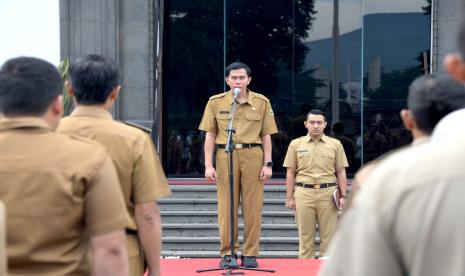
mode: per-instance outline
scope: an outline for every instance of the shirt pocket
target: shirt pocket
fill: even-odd
[[[335,166],[335,154],[329,153],[324,153],[320,156],[322,156],[322,166],[326,169],[330,170],[334,170]]]
[[[230,113],[217,113],[216,116],[217,121],[219,129],[226,130],[230,115],[228,114]]]
[[[297,150],[297,159],[298,167],[301,168],[306,167],[310,165],[310,150],[306,149],[302,149],[304,150]]]
[[[260,114],[256,112],[249,112],[245,114],[245,116],[246,120],[251,121],[260,121],[262,118]]]

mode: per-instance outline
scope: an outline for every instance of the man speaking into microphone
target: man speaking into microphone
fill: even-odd
[[[236,131],[233,135],[233,149],[234,206],[234,240],[235,252],[239,250],[238,233],[238,207],[240,201],[244,221],[243,242],[241,265],[250,268],[259,267],[256,258],[259,253],[259,243],[261,228],[261,218],[263,202],[264,180],[271,178],[272,174],[272,151],[271,134],[277,133],[277,129],[272,108],[270,102],[265,96],[251,91],[247,88],[251,81],[251,70],[245,63],[235,62],[225,68],[225,80],[230,89],[229,91],[212,96],[207,103],[199,129],[206,132],[204,151],[205,151],[205,178],[217,181],[218,213],[218,219],[220,239],[220,252],[221,258],[220,267],[229,267],[232,258],[237,256],[231,256],[230,241],[230,203],[228,169],[228,155],[225,151],[228,134],[228,124],[232,114],[232,107],[235,100],[237,104],[232,128]],[[216,169],[213,165],[213,153],[216,148]]]

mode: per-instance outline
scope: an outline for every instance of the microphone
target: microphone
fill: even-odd
[[[233,89],[234,100],[235,99],[236,99],[240,93],[241,89],[237,87]]]

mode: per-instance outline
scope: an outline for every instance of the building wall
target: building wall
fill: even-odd
[[[122,91],[113,112],[117,119],[138,123],[146,127],[152,128],[154,110],[153,75],[153,6],[153,1],[149,0],[60,0],[61,57],[73,60],[78,57],[93,53],[107,56],[116,60],[120,66],[122,74]]]
[[[465,2],[462,0],[433,0],[433,18],[432,37],[433,35],[432,46],[433,57],[432,61],[433,67],[433,71],[438,71],[442,70],[441,62],[446,54],[456,49],[456,37],[459,25],[465,14]]]

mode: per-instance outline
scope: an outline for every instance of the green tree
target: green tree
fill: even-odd
[[[57,68],[64,82],[68,80],[69,72],[69,59],[65,57],[60,63]],[[72,99],[68,93],[65,86],[63,88],[63,103],[64,115],[69,115],[72,107]]]

